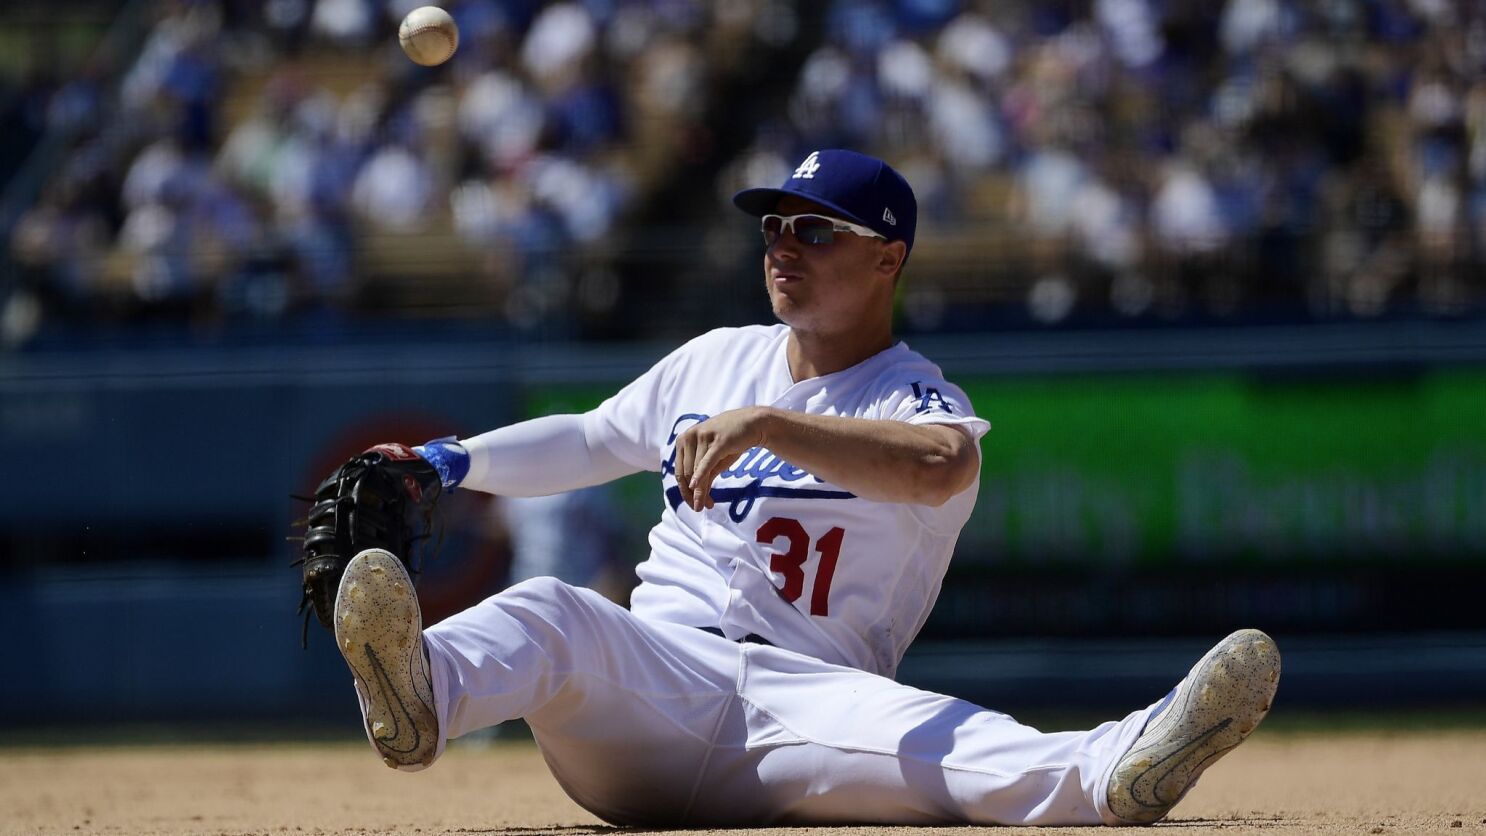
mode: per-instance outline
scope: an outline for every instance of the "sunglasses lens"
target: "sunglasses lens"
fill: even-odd
[[[811,245],[827,244],[832,243],[834,235],[834,224],[831,220],[826,218],[805,216],[797,218],[794,224],[794,232],[798,239],[803,243]]]
[[[762,233],[766,246],[772,245],[780,238],[783,225],[783,219],[779,216],[771,215],[765,216],[762,220]]]
[[[798,241],[807,245],[821,245],[833,243],[835,222],[829,218],[807,215],[793,216],[793,221],[789,226]],[[766,246],[772,246],[781,237],[786,226],[784,217],[776,215],[770,215],[762,217],[761,228]]]

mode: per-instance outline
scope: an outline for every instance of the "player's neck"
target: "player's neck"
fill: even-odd
[[[890,323],[879,329],[865,328],[845,335],[824,335],[792,328],[787,344],[787,358],[792,379],[797,382],[838,372],[858,364],[892,346],[893,340]]]

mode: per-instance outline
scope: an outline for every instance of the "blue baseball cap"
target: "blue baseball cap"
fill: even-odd
[[[914,240],[917,209],[915,196],[907,181],[887,163],[873,157],[842,148],[812,151],[779,188],[753,188],[740,191],[732,197],[734,204],[743,211],[758,217],[775,212],[778,201],[786,195],[795,195],[826,207],[844,219],[868,227],[890,240],[903,240],[911,252]]]

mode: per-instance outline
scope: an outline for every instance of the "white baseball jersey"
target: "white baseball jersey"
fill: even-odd
[[[777,645],[832,662],[891,677],[934,604],[956,540],[974,505],[976,484],[937,507],[868,501],[818,478],[760,447],[746,451],[710,486],[715,507],[698,512],[683,504],[674,473],[675,440],[685,430],[715,414],[760,404],[804,413],[958,426],[977,440],[991,425],[975,416],[963,391],[945,381],[939,369],[901,342],[848,369],[799,382],[793,381],[786,358],[787,325],[716,329],[685,344],[585,417],[585,433],[629,465],[662,473],[665,509],[649,537],[651,556],[637,568],[642,582],[632,595],[632,610],[641,617],[700,627],[719,627],[728,639],[757,634]]]

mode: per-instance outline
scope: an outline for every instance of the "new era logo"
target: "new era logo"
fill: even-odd
[[[883,220],[890,225],[896,226],[896,219],[895,217],[889,208],[884,208]]]
[[[819,170],[820,166],[818,159],[819,151],[814,151],[799,165],[792,175],[792,179],[813,179],[815,172]]]

